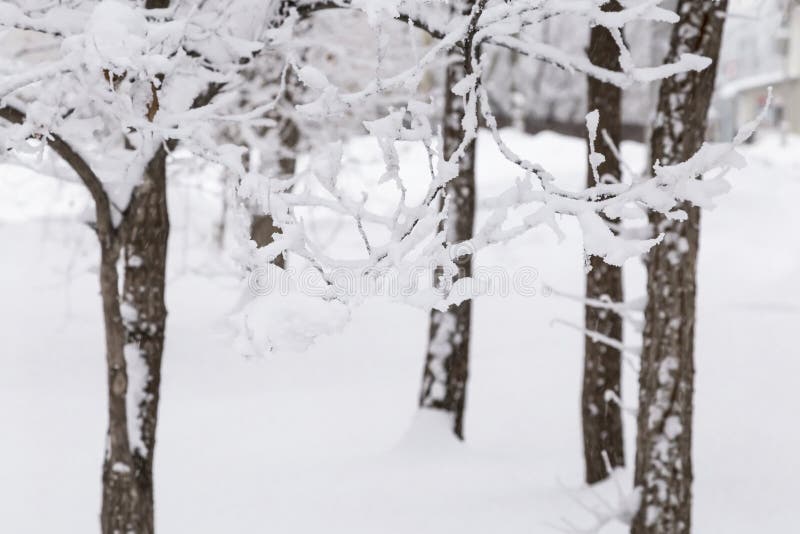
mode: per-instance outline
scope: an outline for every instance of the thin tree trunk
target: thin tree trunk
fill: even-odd
[[[621,351],[600,341],[596,341],[587,335],[584,340],[584,370],[582,394],[582,416],[586,483],[590,484],[603,480],[609,475],[604,458],[605,453],[612,467],[624,466],[624,449],[621,410],[617,401],[608,401],[607,392],[612,392],[620,399]],[[617,147],[622,136],[621,105],[622,93],[619,87],[588,77],[588,111],[599,110],[599,128],[606,131]],[[620,267],[609,265],[600,258],[593,256],[589,258],[591,270],[586,274],[586,297],[592,299],[608,299],[616,303],[623,301],[622,272]],[[594,64],[608,69],[619,70],[619,49],[609,31],[600,25],[591,29],[588,57]],[[589,305],[585,306],[585,328],[616,340],[622,340],[622,317],[613,311]],[[619,161],[602,136],[598,134],[595,149],[606,158],[598,169],[600,176],[610,175],[617,179],[621,176]],[[608,11],[619,11],[622,6],[615,0],[603,7]],[[594,185],[592,169],[588,167],[588,185]]]
[[[670,534],[690,531],[693,475],[691,449],[693,406],[695,305],[696,297],[696,275],[700,214],[697,208],[685,205],[688,219],[681,222],[668,220],[661,216],[651,216],[651,223],[656,231],[665,234],[664,241],[648,254],[648,302],[645,313],[645,325],[641,366],[635,483],[641,492],[641,505],[632,525],[633,534]],[[680,19],[673,29],[667,61],[675,61],[682,53],[694,53],[710,57],[715,63],[703,72],[678,75],[663,81],[660,87],[656,120],[651,141],[651,161],[671,164],[683,161],[699,149],[704,139],[709,105],[713,91],[727,0],[680,0],[677,11]]]
[[[215,227],[215,236],[214,240],[221,252],[225,247],[225,238],[227,231],[227,222],[229,210],[228,189],[228,175],[224,174],[221,178],[222,184],[222,203],[220,217],[218,222]]]
[[[471,300],[467,300],[445,311],[431,310],[429,341],[423,375],[419,404],[421,408],[441,410],[452,415],[453,432],[459,439],[463,439],[463,422],[468,372],[471,313]],[[449,243],[455,243],[472,238],[475,212],[475,142],[473,139],[459,162],[459,175],[448,183],[446,189],[449,200],[448,214],[446,222],[446,238]],[[463,98],[452,93],[449,89],[471,72],[471,62],[455,49],[456,60],[449,62],[446,72],[443,125],[444,157],[449,158],[459,146],[463,138],[462,121],[465,112]],[[466,255],[454,260],[459,271],[452,280],[472,276],[472,255]],[[468,14],[474,1],[462,2],[464,14]]]
[[[291,119],[285,118],[282,122],[279,136],[282,154],[278,161],[281,178],[290,178],[294,175],[296,166],[296,157],[294,153],[300,138],[299,129]],[[275,224],[271,214],[256,214],[252,216],[250,233],[253,240],[259,248],[267,245],[273,242],[273,234],[280,232],[280,228]],[[285,268],[285,260],[282,254],[273,259],[273,264],[281,268]]]
[[[103,485],[102,495],[101,528],[104,534],[119,532],[141,532],[141,518],[139,513],[140,497],[134,478],[133,464],[128,431],[126,399],[128,384],[127,368],[124,355],[125,333],[119,300],[117,263],[119,258],[119,249],[112,241],[101,237],[100,281],[105,330],[108,395],[108,426],[102,479]]]

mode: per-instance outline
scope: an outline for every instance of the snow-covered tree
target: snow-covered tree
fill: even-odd
[[[16,33],[20,41],[35,41],[45,53],[6,55],[2,65],[4,75],[0,90],[0,137],[6,158],[15,157],[17,163],[84,183],[95,205],[88,222],[97,235],[100,252],[99,273],[105,328],[105,348],[108,385],[108,426],[104,461],[101,522],[103,532],[153,532],[153,464],[166,314],[164,299],[167,244],[169,221],[166,200],[168,155],[180,145],[206,159],[241,163],[241,148],[213,142],[214,130],[221,121],[257,123],[273,103],[262,103],[247,115],[227,115],[226,107],[242,66],[263,48],[263,34],[275,9],[260,2],[207,3],[197,7],[160,0],[133,2],[85,0],[65,4],[42,1],[4,2],[0,7],[0,26]]]

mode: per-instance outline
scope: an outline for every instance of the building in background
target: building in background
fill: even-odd
[[[756,116],[766,103],[769,87],[773,89],[773,100],[766,126],[787,132],[800,133],[800,4],[799,0],[762,2],[749,2],[742,0],[734,3],[725,33],[725,41],[720,66],[720,76],[712,120],[715,135],[722,139],[730,139],[742,125]]]

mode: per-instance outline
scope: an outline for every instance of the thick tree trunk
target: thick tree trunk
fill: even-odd
[[[153,469],[162,357],[166,317],[165,290],[167,241],[169,232],[166,190],[166,150],[161,147],[148,164],[142,184],[135,189],[123,222],[128,231],[108,239],[101,236],[101,243],[112,243],[103,247],[101,266],[101,288],[105,321],[109,378],[109,436],[103,468],[103,500],[101,514],[101,527],[104,534],[120,532],[142,534],[154,533]],[[121,251],[125,251],[122,295],[120,299],[117,265]]]
[[[459,439],[463,439],[463,422],[468,372],[471,312],[471,302],[469,299],[443,312],[432,309],[430,323],[429,341],[423,375],[419,404],[420,408],[442,410],[452,415],[453,432]],[[475,212],[475,140],[469,144],[459,163],[459,175],[448,183],[446,190],[449,201],[449,209],[446,223],[446,235],[448,243],[455,243],[472,238]],[[446,73],[443,127],[444,157],[449,158],[455,151],[463,139],[462,120],[464,113],[463,98],[452,93],[450,89],[471,71],[471,66],[460,52],[454,51],[457,59],[449,62]],[[472,254],[455,259],[459,272],[452,280],[472,276]],[[465,1],[464,5],[465,13],[469,13],[473,1]]]
[[[167,314],[164,299],[165,288],[167,241],[169,230],[166,191],[166,150],[161,147],[147,165],[142,184],[135,189],[123,222],[127,229],[124,236],[117,234],[111,238],[100,236],[103,244],[101,267],[101,286],[106,332],[109,379],[109,436],[103,468],[103,501],[101,515],[101,525],[103,533],[128,532],[149,534],[154,532],[153,481],[153,460],[165,326]],[[124,251],[123,290],[120,298],[117,265],[121,251]]]
[[[298,128],[292,119],[283,119],[279,136],[282,154],[278,161],[281,178],[289,178],[294,175],[296,166],[296,157],[294,152],[298,144],[300,133]],[[253,214],[250,229],[251,238],[259,248],[267,245],[273,242],[273,234],[280,232],[280,228],[274,223],[273,217],[269,214]],[[273,259],[273,264],[281,268],[285,268],[285,260],[282,254]]]
[[[700,216],[699,209],[687,205],[688,220],[682,222],[670,221],[661,216],[650,217],[654,229],[665,234],[664,241],[648,254],[648,302],[645,313],[645,326],[641,367],[635,483],[641,492],[641,505],[632,525],[633,534],[670,534],[690,531],[693,475],[691,449],[693,406],[695,303],[696,297],[696,269]],[[667,61],[674,61],[683,53],[696,53],[712,58],[714,64],[703,72],[678,75],[663,81],[660,87],[657,114],[651,141],[651,161],[667,164],[683,161],[697,151],[704,139],[709,105],[713,91],[727,0],[681,0],[678,5],[679,22],[674,26]]]
[[[584,341],[584,375],[581,399],[586,483],[590,484],[603,480],[609,475],[604,458],[605,453],[612,467],[624,466],[624,449],[621,410],[618,402],[608,400],[606,393],[611,391],[620,399],[621,351],[600,341],[595,341],[587,335]],[[588,77],[588,111],[598,110],[600,115],[599,128],[606,131],[618,147],[622,136],[621,104],[622,94],[619,87]],[[607,299],[620,303],[623,299],[622,275],[621,268],[607,264],[600,258],[592,256],[589,261],[591,270],[586,274],[586,297],[592,299]],[[619,49],[608,30],[600,25],[591,29],[588,57],[595,65],[619,71]],[[585,306],[585,328],[616,340],[622,340],[622,317],[613,311],[589,305]],[[619,180],[621,174],[619,161],[602,136],[598,135],[594,149],[605,157],[605,162],[599,166],[599,176],[609,175]],[[618,11],[622,7],[615,0],[604,6],[607,11]],[[588,184],[594,185],[592,169],[588,168]]]
[[[131,230],[124,245],[125,261],[125,276],[122,296],[126,334],[125,354],[129,379],[128,398],[129,436],[134,465],[134,475],[140,497],[143,533],[153,532],[153,466],[159,398],[159,390],[166,318],[165,291],[167,245],[169,230],[166,183],[166,150],[161,147],[147,165],[144,181],[135,194],[138,199],[126,217],[130,218]]]
[[[135,188],[121,225],[128,231],[99,236],[102,248],[101,283],[106,332],[109,381],[109,426],[106,455],[103,466],[103,498],[101,510],[101,529],[104,534],[121,533],[152,534],[154,529],[153,461],[166,316],[165,291],[167,243],[169,232],[166,184],[166,150],[162,145],[149,161],[141,184]],[[121,300],[117,267],[120,251],[124,251],[124,274]],[[170,0],[145,0],[146,9],[168,8]]]

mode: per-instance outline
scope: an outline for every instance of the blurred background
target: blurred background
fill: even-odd
[[[169,164],[178,170],[168,187],[172,223],[167,284],[168,323],[156,461],[156,521],[160,532],[382,533],[527,533],[571,531],[562,520],[591,527],[605,500],[620,505],[632,474],[628,471],[590,491],[582,485],[580,405],[583,335],[564,324],[582,324],[583,303],[562,295],[581,295],[584,282],[584,259],[578,224],[564,220],[565,243],[543,229],[477,255],[477,264],[513,272],[535,267],[534,295],[493,295],[476,299],[466,430],[469,442],[457,445],[414,416],[428,332],[428,312],[373,297],[353,309],[341,332],[318,338],[309,350],[245,357],[236,349],[237,327],[232,321],[246,290],[236,242],[246,225],[236,211],[229,177],[217,167],[200,166],[179,152]],[[766,120],[744,151],[749,167],[731,174],[732,191],[704,215],[700,249],[697,348],[695,533],[789,532],[795,528],[800,435],[796,421],[800,353],[794,334],[800,314],[800,253],[796,232],[800,223],[800,49],[800,3],[780,0],[732,0],[712,105],[709,138],[727,141],[765,105],[769,87],[775,96]],[[91,200],[79,184],[3,163],[0,167],[0,531],[12,533],[96,532],[106,415],[102,319],[97,283],[97,238],[84,222]],[[556,175],[567,187],[580,188],[586,179],[586,83],[582,76],[502,52],[493,57],[491,83],[512,96],[498,103],[508,143]],[[623,95],[624,160],[636,173],[645,170],[657,84],[632,89]],[[488,198],[514,182],[515,171],[483,132],[478,140],[478,192]],[[345,144],[345,179],[357,189],[375,181],[382,153],[360,133]],[[643,63],[658,64],[666,52],[669,27],[640,25],[627,35]],[[336,37],[337,51],[312,59],[336,81],[338,57],[373,45],[375,36],[350,33]],[[624,369],[625,438],[629,465],[634,451],[637,374],[629,365]],[[555,23],[542,25],[543,38],[564,48],[582,49],[589,39]],[[644,296],[645,268],[639,260],[625,265],[625,299],[635,301]],[[424,172],[424,154],[411,147],[399,147],[405,173]],[[8,57],[37,44],[0,32],[0,51]],[[320,217],[320,232],[341,250],[358,246]],[[639,331],[626,327],[625,345],[641,344]],[[628,532],[624,523],[610,520],[601,532]],[[374,70],[374,58],[366,53],[362,69]]]

